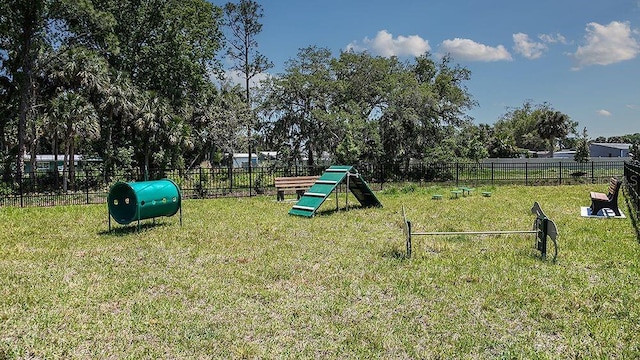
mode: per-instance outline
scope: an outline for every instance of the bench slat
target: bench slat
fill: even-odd
[[[274,179],[275,186],[278,193],[277,198],[279,201],[284,199],[284,195],[285,191],[289,191],[294,190],[298,193],[298,198],[302,197],[302,193],[314,185],[319,176],[301,176],[297,177],[279,177]]]

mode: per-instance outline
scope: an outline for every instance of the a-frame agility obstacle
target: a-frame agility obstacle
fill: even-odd
[[[321,205],[340,184],[346,183],[346,187],[355,197],[363,207],[383,206],[368,185],[353,166],[332,165],[324,173],[298,201],[289,212],[289,214],[307,217],[312,217]]]

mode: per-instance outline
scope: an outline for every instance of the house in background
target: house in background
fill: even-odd
[[[258,155],[260,163],[261,162],[275,161],[277,158],[278,152],[276,151],[260,151]]]
[[[574,150],[560,150],[553,153],[553,158],[564,159],[572,159],[575,157],[576,151]]]
[[[235,153],[232,160],[233,168],[248,168],[249,157],[249,153]],[[251,159],[252,167],[256,167],[258,164],[258,158],[257,154],[253,153],[251,155]]]
[[[622,143],[591,143],[589,146],[590,156],[591,158],[598,157],[629,157],[629,150],[632,144]]]
[[[52,172],[57,169],[59,173],[63,171],[64,155],[58,155],[57,162],[55,160],[55,156],[51,154],[41,154],[35,156],[35,168],[32,170],[31,158],[31,154],[24,154],[24,173],[39,172]],[[74,165],[78,171],[83,168],[83,166],[90,162],[94,163],[95,162],[99,163],[103,161],[98,158],[87,158],[85,159],[83,155],[74,155]]]
[[[252,153],[251,157],[251,161],[252,167],[256,167],[261,166],[261,162],[262,163],[275,160],[277,156],[277,152],[271,151],[264,151],[256,153]],[[249,153],[234,153],[232,162],[233,168],[248,168],[249,157]]]

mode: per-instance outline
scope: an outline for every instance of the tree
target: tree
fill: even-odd
[[[458,155],[460,158],[473,160],[474,162],[478,162],[483,159],[487,158],[489,155],[487,148],[485,145],[487,141],[486,135],[481,127],[477,127],[473,125],[466,125],[456,135],[457,142],[456,146]]]
[[[502,134],[497,134],[490,139],[488,146],[488,153],[490,158],[517,158],[520,154],[520,152],[515,144],[515,142],[510,136]]]
[[[335,78],[331,66],[331,52],[326,48],[309,47],[299,50],[297,58],[288,60],[285,65],[285,73],[272,79],[268,83],[268,90],[262,105],[264,116],[273,120],[267,127],[267,135],[272,145],[276,146],[278,150],[291,149],[285,162],[292,164],[300,161],[302,151],[306,152],[308,160],[308,165],[314,165],[315,154],[320,150],[337,143],[338,136],[328,116],[331,106],[335,83]]]
[[[570,120],[569,116],[558,111],[555,111],[551,109],[546,109],[539,112],[537,116],[537,124],[538,132],[542,138],[548,140],[549,151],[550,157],[553,157],[556,144],[556,139],[565,137],[570,133],[575,131],[576,124]]]
[[[154,91],[158,96],[165,97],[175,111],[185,104],[198,101],[200,92],[212,85],[209,79],[210,74],[218,65],[215,58],[222,45],[222,33],[220,27],[223,11],[206,0],[151,0],[147,1],[125,0],[105,0],[95,3],[103,10],[113,14],[117,23],[115,30],[120,42],[120,52],[106,54],[107,58],[114,70],[122,71],[130,75],[133,85],[144,91]]]
[[[457,129],[470,123],[470,119],[464,115],[466,110],[476,105],[464,84],[470,77],[470,71],[453,63],[453,59],[447,55],[438,62],[434,61],[429,53],[415,58],[415,64],[410,64],[405,67],[393,67],[388,80],[393,86],[389,91],[388,108],[383,111],[380,128],[382,141],[384,145],[384,156],[388,164],[398,164],[402,161],[404,168],[408,168],[411,159],[418,159],[426,161],[444,161],[448,154],[455,153],[455,149],[450,149],[446,147],[456,143],[455,136]]]
[[[34,121],[36,105],[34,101],[38,96],[38,87],[34,86],[37,74],[42,71],[43,61],[42,54],[52,50],[60,54],[70,47],[81,46],[107,52],[115,47],[112,31],[113,16],[95,10],[91,1],[31,0],[6,0],[0,6],[0,46],[7,56],[2,63],[2,69],[17,91],[14,95],[19,98],[17,111],[16,170],[19,179],[22,175],[26,148],[27,126]]]
[[[205,94],[202,100],[193,110],[192,121],[194,140],[198,156],[191,161],[202,160],[213,161],[216,153],[220,151],[232,154],[243,145],[246,140],[242,132],[252,115],[251,109],[247,105],[244,98],[244,91],[237,85],[224,84],[218,94]]]
[[[63,165],[63,172],[64,190],[67,191],[67,186],[69,181],[73,184],[74,176],[74,164],[75,150],[78,143],[82,139],[96,139],[99,135],[99,128],[95,109],[91,103],[81,94],[69,91],[62,93],[52,101],[53,116],[60,121],[65,149]]]
[[[121,87],[130,100],[121,106],[114,103],[113,124],[109,128],[105,122],[105,141],[112,139],[112,146],[105,148],[110,150],[109,158],[121,147],[132,147],[140,168],[180,164],[198,156],[189,149],[195,149],[193,133],[195,109],[200,106],[203,99],[216,93],[210,76],[220,72],[221,66],[216,58],[218,51],[222,49],[223,39],[221,28],[222,9],[205,0],[106,0],[95,3],[103,10],[114,14],[117,21],[115,29],[120,42],[120,51],[106,54],[110,66],[114,85]],[[145,112],[147,121],[152,118],[149,113],[157,111],[155,119],[164,119],[164,109],[169,115],[170,121],[159,124],[158,128],[175,133],[148,137],[152,141],[171,139],[170,143],[149,144],[150,149],[162,149],[151,156],[143,149],[148,144],[140,143],[145,137],[138,132],[125,129],[146,128],[140,122],[141,112]],[[104,106],[105,116],[109,117],[110,106]],[[117,91],[109,97],[114,101]],[[151,102],[162,106],[151,106]]]
[[[125,147],[128,145],[123,137],[114,136],[114,132],[117,132],[132,122],[136,109],[134,98],[137,96],[136,89],[124,72],[111,70],[108,76],[108,81],[97,95],[98,109],[100,116],[100,134],[101,142],[98,153],[102,157],[105,171],[112,171],[122,159],[115,154],[118,152],[118,147]]]
[[[519,107],[511,108],[507,108],[507,112],[494,124],[494,132],[501,138],[509,138],[513,139],[515,147],[536,151],[542,150],[547,148],[547,143],[539,134],[537,128],[537,114],[549,106],[546,104],[533,104],[531,100],[527,100]]]
[[[26,152],[25,135],[27,123],[32,104],[33,75],[38,51],[44,41],[44,29],[47,16],[48,0],[6,0],[0,9],[2,14],[0,25],[3,49],[10,54],[10,58],[3,62],[3,66],[14,83],[19,93],[16,169],[17,178],[21,179],[24,167],[24,156]]]
[[[330,136],[321,142],[323,150],[332,154],[343,163],[356,164],[360,162],[377,163],[384,153],[382,140],[380,133],[380,122],[383,114],[389,107],[389,100],[393,91],[397,88],[398,80],[394,75],[403,73],[405,67],[395,58],[375,57],[365,52],[359,52],[347,51],[340,54],[339,58],[331,60],[331,70],[335,77],[331,104],[325,117],[325,128],[331,131]]]
[[[631,159],[631,161],[638,163],[640,163],[640,143],[636,142],[632,144],[629,151]]]
[[[245,82],[245,87],[246,101],[249,108],[253,108],[250,96],[250,81],[256,76],[264,72],[274,65],[263,55],[257,51],[258,44],[256,38],[258,34],[262,31],[262,24],[259,22],[263,15],[262,7],[257,2],[250,0],[240,0],[239,4],[227,3],[224,8],[226,19],[225,23],[231,32],[231,36],[227,37],[228,43],[227,50],[227,54],[234,63],[231,69],[238,72],[243,75]],[[255,126],[252,121],[247,124],[247,130],[249,161],[248,160],[250,197],[252,187],[251,183],[252,179],[251,173],[252,139],[252,130]]]
[[[585,163],[589,161],[590,156],[588,139],[587,128],[585,127],[582,132],[582,136],[578,139],[576,147],[576,151],[574,157],[574,161],[581,163]]]

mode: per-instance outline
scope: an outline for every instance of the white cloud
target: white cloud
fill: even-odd
[[[239,85],[244,88],[245,86],[245,79],[244,75],[239,71],[234,71],[230,70],[225,72],[224,77],[226,81],[233,85]],[[251,79],[249,83],[251,88],[255,88],[259,87],[261,81],[268,79],[271,75],[267,73],[261,73],[256,75]]]
[[[386,30],[379,31],[374,39],[370,39],[366,36],[361,45],[355,41],[346,46],[346,50],[363,51],[367,50],[375,54],[387,57],[396,56],[419,56],[424,54],[431,49],[428,42],[417,35],[405,36],[400,35],[395,38]]]
[[[572,55],[577,63],[576,70],[586,66],[595,65],[607,65],[635,58],[640,52],[640,45],[634,37],[631,29],[629,23],[614,21],[607,25],[603,25],[593,22],[588,24],[586,28],[587,33],[585,36],[586,44],[578,47],[577,51]]]
[[[507,51],[503,45],[493,47],[478,43],[469,39],[464,39],[456,38],[452,40],[444,40],[440,46],[440,53],[450,53],[455,60],[480,61],[488,62],[497,61],[512,60],[511,54]]]
[[[612,116],[612,113],[606,110],[602,109],[600,111],[599,109],[597,113],[601,116],[608,117]]]
[[[553,44],[558,43],[563,44],[567,44],[567,42],[566,38],[562,35],[558,33],[559,34],[542,34],[537,37],[543,42],[549,44]]]
[[[547,46],[544,43],[532,41],[527,34],[522,33],[512,34],[514,42],[514,50],[526,58],[531,59],[536,59],[542,56],[542,54],[547,50]]]

